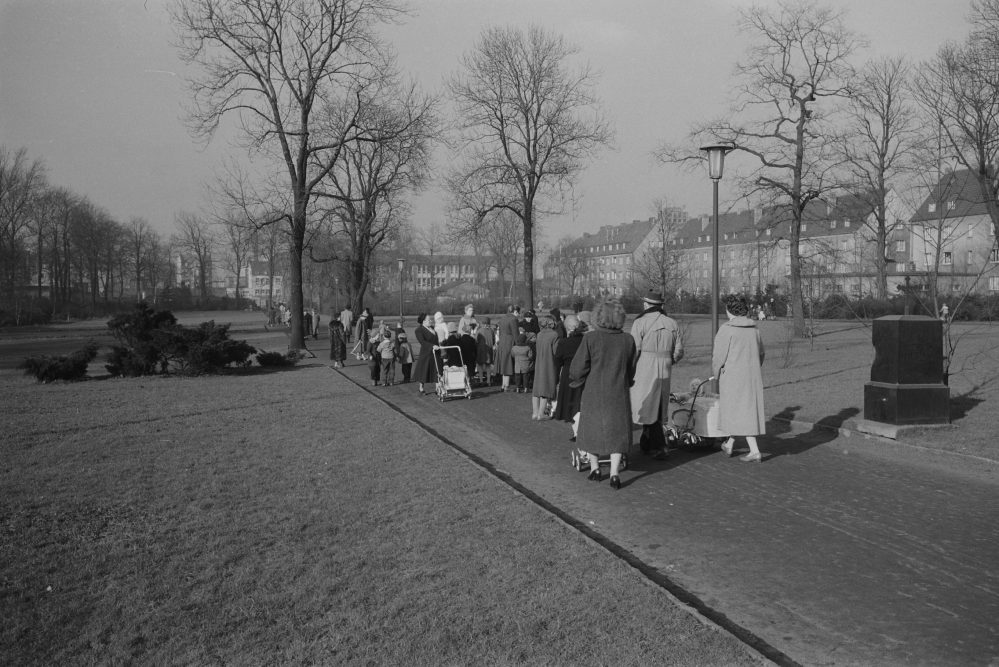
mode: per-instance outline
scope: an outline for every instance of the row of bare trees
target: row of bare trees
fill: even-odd
[[[858,66],[855,59],[866,42],[847,27],[843,13],[809,2],[785,2],[751,7],[741,12],[740,28],[751,37],[751,48],[736,70],[736,95],[728,112],[723,117],[694,126],[686,142],[662,146],[656,153],[663,162],[699,164],[703,159],[698,146],[723,142],[746,157],[736,190],[740,196],[784,212],[774,220],[790,243],[791,295],[795,334],[802,336],[805,330],[802,284],[801,229],[808,205],[846,191],[866,196],[872,216],[868,231],[874,244],[878,297],[886,297],[889,266],[888,246],[899,220],[891,215],[891,193],[911,192],[914,187],[924,196],[940,177],[940,164],[968,169],[975,175],[994,226],[999,220],[996,198],[999,193],[999,26],[999,0],[974,0],[970,17],[971,33],[964,42],[947,44],[928,62],[912,64],[901,56],[873,60]]]

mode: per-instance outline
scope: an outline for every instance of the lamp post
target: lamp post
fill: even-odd
[[[720,297],[719,290],[719,211],[718,194],[719,182],[723,176],[724,159],[727,153],[734,149],[731,144],[715,144],[701,147],[701,151],[706,151],[708,159],[709,175],[713,184],[713,213],[712,246],[713,265],[712,270],[712,289],[711,293],[712,303],[711,310],[712,322],[711,341],[712,339],[711,354],[713,359],[714,338],[719,328],[719,322],[718,305]],[[717,387],[717,379],[713,384]]]
[[[406,259],[404,258],[400,258],[396,261],[398,262],[399,276],[399,326],[403,327],[403,305],[404,283],[404,274]]]

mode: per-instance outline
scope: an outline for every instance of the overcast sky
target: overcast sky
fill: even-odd
[[[176,211],[196,211],[204,206],[205,190],[225,158],[241,156],[222,135],[206,148],[192,141],[181,119],[188,96],[184,69],[171,42],[175,38],[162,0],[0,0],[0,143],[10,149],[23,147],[46,163],[50,182],[87,196],[122,222],[142,216],[163,233],[170,233]],[[599,75],[597,91],[616,132],[614,147],[597,156],[576,185],[574,213],[542,222],[548,241],[650,216],[653,199],[669,198],[695,215],[709,211],[712,186],[704,174],[690,174],[653,163],[649,153],[663,140],[681,140],[696,120],[715,117],[727,110],[734,64],[742,58],[747,44],[735,27],[739,9],[752,3],[739,0],[409,0],[413,16],[383,31],[399,53],[401,66],[427,88],[436,91],[485,26],[537,24],[559,32],[582,50],[580,55]],[[847,24],[871,41],[863,56],[904,54],[918,61],[932,56],[943,42],[964,36],[969,0],[829,0],[823,5],[847,10]],[[444,219],[445,197],[433,187],[417,200],[413,223],[420,227]]]

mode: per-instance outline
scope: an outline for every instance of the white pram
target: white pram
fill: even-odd
[[[442,402],[449,398],[462,397],[471,400],[472,394],[470,382],[459,346],[442,346],[437,348],[434,358],[438,373],[437,390],[438,399]],[[459,364],[455,365],[446,363],[450,351],[456,351]]]

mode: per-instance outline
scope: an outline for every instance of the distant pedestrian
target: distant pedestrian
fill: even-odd
[[[582,391],[581,386],[572,386],[570,378],[570,367],[573,359],[582,341],[586,325],[580,321],[576,315],[568,315],[565,320],[567,334],[566,338],[559,340],[555,350],[556,372],[558,379],[558,386],[555,409],[553,411],[553,418],[572,424],[572,432],[571,441],[576,442],[579,419],[580,399]]]
[[[381,381],[384,386],[390,386],[394,384],[395,380],[396,344],[390,331],[386,330],[382,335],[382,339],[377,348],[379,358],[381,365]]]
[[[414,369],[414,378],[418,385],[418,390],[421,395],[425,393],[425,385],[434,384],[438,381],[437,362],[435,358],[436,353],[435,348],[438,342],[436,333],[433,328],[433,318],[429,315],[424,315],[416,329],[415,336],[419,346],[418,355]]]
[[[365,355],[369,369],[369,373],[373,386],[379,386],[381,375],[381,362],[379,348],[381,341],[373,337],[369,340]]]
[[[532,406],[533,410],[532,419],[537,420],[547,419],[549,402],[556,400],[558,381],[556,370],[555,351],[560,337],[558,332],[555,328],[555,319],[545,316],[539,320],[541,330],[537,336],[535,343],[535,352],[532,400]]]
[[[353,313],[349,306],[346,306],[340,313],[339,317],[347,337],[347,342],[350,343],[351,339],[353,324]]]
[[[712,366],[714,376],[718,378],[720,429],[730,436],[722,446],[723,453],[732,457],[735,438],[740,436],[746,439],[750,452],[739,459],[743,461],[759,463],[763,459],[755,437],[765,433],[764,392],[761,367],[765,356],[761,335],[753,320],[748,317],[749,308],[744,297],[733,295],[724,300],[729,321],[720,327],[715,339]]]
[[[343,368],[346,357],[346,338],[342,323],[336,319],[331,319],[328,327],[330,336],[330,357],[333,368]]]
[[[511,304],[507,309],[507,313],[501,317],[497,326],[496,337],[496,355],[495,360],[496,372],[502,376],[502,391],[508,391],[511,378],[515,372],[511,350],[519,334],[518,324],[520,311],[519,307]]]
[[[532,376],[534,352],[532,348],[528,343],[526,335],[521,332],[511,349],[511,356],[513,360],[514,371],[513,382],[516,393],[527,393],[531,388],[530,384]]]
[[[611,486],[618,490],[621,486],[619,473],[622,456],[631,446],[631,410],[629,390],[633,380],[636,349],[633,337],[622,332],[626,317],[625,309],[616,299],[607,298],[597,303],[592,314],[593,331],[584,336],[570,367],[570,377],[573,383],[583,386],[577,442],[580,449],[588,453],[591,471],[588,479],[598,482],[602,480],[597,453],[609,450]]]
[[[463,329],[459,329],[459,335],[458,342],[469,383],[473,381],[475,374],[477,351],[477,346],[474,331],[478,326],[474,319],[470,323],[466,323]]]
[[[493,366],[495,351],[495,332],[489,317],[483,317],[482,324],[475,330],[477,375],[480,381],[488,386],[492,384]]]
[[[396,357],[401,369],[402,377],[402,383],[408,383],[411,381],[412,369],[414,362],[414,354],[406,332],[397,333]]]
[[[320,322],[321,318],[320,313],[317,309],[313,308],[312,311],[312,335],[315,341],[319,338],[320,328]]]

